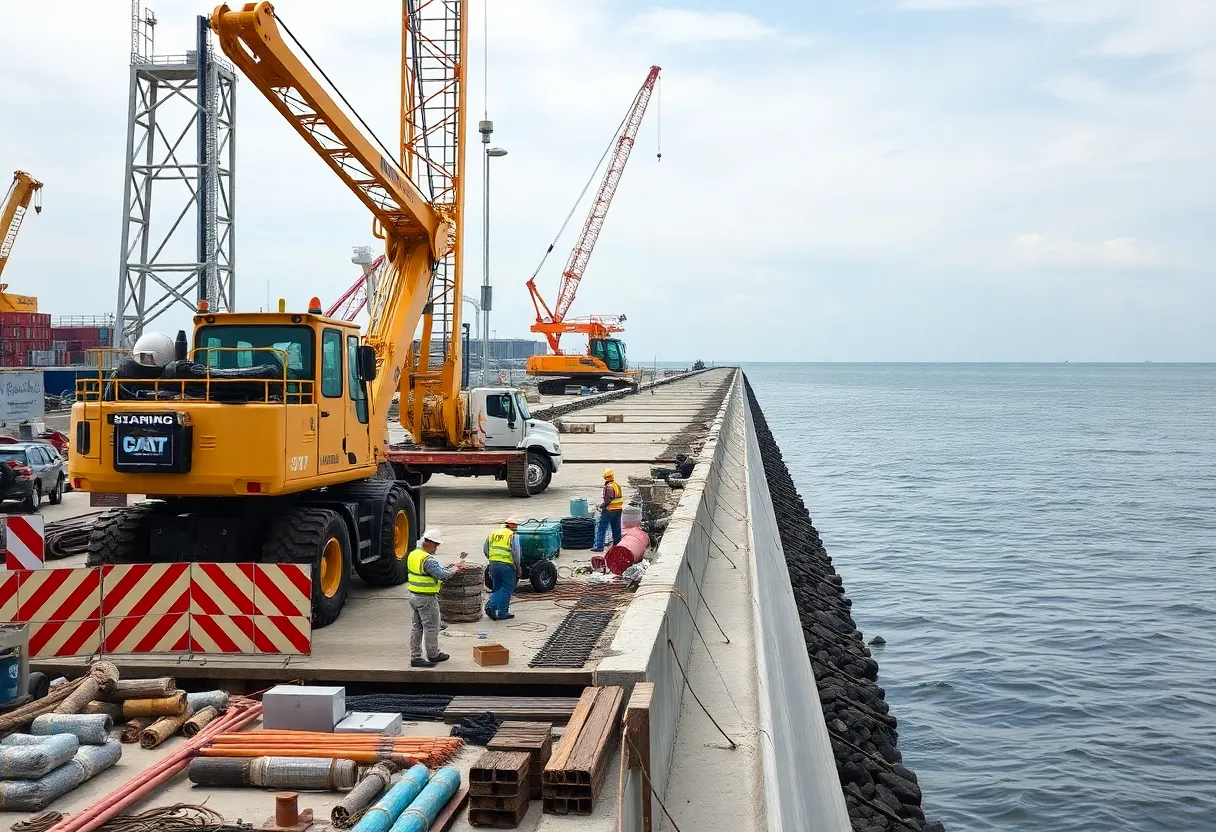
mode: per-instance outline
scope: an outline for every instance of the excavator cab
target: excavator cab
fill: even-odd
[[[127,359],[114,373],[79,380],[73,415],[75,448],[73,476],[81,490],[158,494],[177,497],[278,496],[345,482],[377,467],[367,388],[375,373],[375,357],[354,324],[323,317],[315,308],[306,313],[201,313],[195,317],[194,343],[187,352],[183,335],[176,353],[143,363]]]
[[[589,344],[590,355],[603,362],[608,371],[616,373],[622,373],[628,370],[625,345],[621,340],[614,338],[591,338]]]

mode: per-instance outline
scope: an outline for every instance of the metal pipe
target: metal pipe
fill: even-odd
[[[483,315],[482,325],[481,376],[481,383],[483,387],[489,384],[489,351],[490,313],[492,305],[492,294],[489,275],[489,233],[490,211],[490,168],[489,143],[493,130],[493,122],[487,119],[480,122],[479,126],[483,147],[483,282],[481,298],[481,304]]]

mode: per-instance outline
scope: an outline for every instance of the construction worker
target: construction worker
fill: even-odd
[[[608,530],[612,531],[614,546],[620,542],[622,535],[621,519],[623,507],[623,491],[616,481],[613,469],[609,468],[603,471],[602,475],[604,483],[599,519],[596,526],[592,552],[603,552]]]
[[[412,627],[410,640],[411,654],[411,666],[417,668],[432,668],[437,663],[448,660],[451,656],[439,650],[438,637],[441,622],[438,595],[443,581],[451,579],[459,567],[455,563],[445,567],[439,563],[436,553],[442,541],[439,529],[428,529],[423,534],[419,547],[411,551],[407,557],[408,584],[410,603],[412,610]],[[426,657],[422,651],[424,637],[426,645]]]
[[[497,529],[488,536],[483,548],[487,560],[492,589],[485,608],[486,615],[494,621],[508,620],[515,617],[509,611],[510,600],[518,580],[522,575],[520,543],[516,531],[519,521],[512,517],[505,521],[503,528]]]

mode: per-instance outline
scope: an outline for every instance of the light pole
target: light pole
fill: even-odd
[[[501,148],[488,146],[493,132],[493,122],[487,119],[479,122],[479,129],[484,150],[483,155],[484,161],[483,236],[484,247],[483,256],[483,282],[481,296],[481,310],[483,314],[482,343],[482,385],[489,385],[490,312],[492,308],[492,291],[490,283],[489,248],[490,204],[490,159],[506,156],[508,152]]]

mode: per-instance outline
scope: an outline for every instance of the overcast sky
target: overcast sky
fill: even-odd
[[[494,161],[491,276],[497,290],[493,326],[499,336],[525,336],[533,315],[524,284],[598,159],[651,63],[663,66],[663,76],[576,302],[575,313],[627,313],[630,358],[746,360],[1216,360],[1216,232],[1216,3],[1209,0],[783,0],[655,5],[624,0],[489,0],[489,111],[508,157]],[[4,277],[14,291],[38,295],[50,314],[111,313],[117,300],[131,12],[126,0],[61,0],[53,5],[4,2],[0,11],[0,165],[28,170],[46,183],[43,213],[26,221]],[[239,307],[253,310],[280,295],[299,308],[314,294],[333,299],[356,278],[349,248],[372,243],[369,215],[247,81],[238,84],[237,265]],[[379,135],[395,137],[400,1],[361,0],[335,15],[333,2],[283,0],[275,8]],[[482,0],[472,0],[470,151],[468,295],[481,280],[480,147],[474,132],[482,111]],[[157,52],[178,54],[192,47],[194,16],[211,8],[178,0],[158,0]],[[552,296],[581,215],[538,278]],[[662,161],[656,160],[661,117]]]

